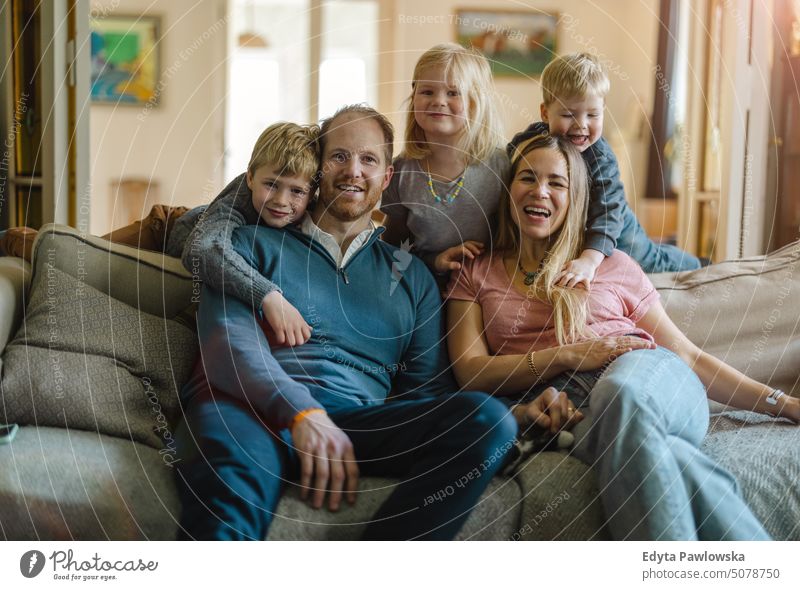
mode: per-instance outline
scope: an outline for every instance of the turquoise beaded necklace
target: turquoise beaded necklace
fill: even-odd
[[[438,195],[434,189],[432,177],[430,173],[429,163],[426,161],[427,183],[430,192],[433,197],[435,202],[440,203],[446,202],[448,204],[453,202],[457,198],[460,193],[464,183],[464,177],[466,170],[461,175],[458,179],[454,190],[450,193],[448,193],[443,196]]]

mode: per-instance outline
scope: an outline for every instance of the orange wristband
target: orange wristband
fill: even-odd
[[[305,410],[304,410],[295,415],[290,424],[289,429],[291,430],[300,422],[304,419],[310,414],[314,413],[325,412],[325,410],[321,408],[310,408]]]

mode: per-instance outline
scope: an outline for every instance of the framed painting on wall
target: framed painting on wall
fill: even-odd
[[[141,105],[158,103],[156,88],[160,68],[158,46],[160,26],[160,16],[109,16],[91,21],[91,94],[92,102],[120,105]]]
[[[457,11],[455,21],[457,42],[467,47],[474,47],[486,56],[490,63],[494,76],[528,77],[538,77],[544,68],[555,55],[557,46],[557,28],[559,17],[555,14],[527,11],[472,10],[461,9]]]

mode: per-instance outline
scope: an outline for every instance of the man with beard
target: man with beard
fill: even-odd
[[[321,174],[319,203],[300,225],[279,230],[252,225],[235,230],[233,246],[253,267],[279,285],[285,297],[301,312],[313,329],[310,341],[298,347],[270,347],[255,309],[204,285],[197,319],[202,361],[181,394],[184,418],[178,428],[178,485],[183,507],[180,537],[194,539],[265,539],[284,485],[296,485],[313,507],[339,510],[343,496],[351,504],[356,501],[359,474],[395,477],[401,481],[367,525],[363,537],[369,539],[453,539],[512,446],[517,429],[503,404],[481,392],[456,392],[442,338],[439,295],[434,281],[422,262],[381,241],[370,214],[390,180],[393,133],[389,120],[370,107],[356,105],[342,109],[321,125]]]

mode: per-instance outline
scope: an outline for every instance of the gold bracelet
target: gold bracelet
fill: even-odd
[[[542,379],[542,375],[536,367],[533,360],[533,356],[534,352],[532,351],[528,353],[527,358],[528,366],[531,371],[537,378],[537,380]]]

